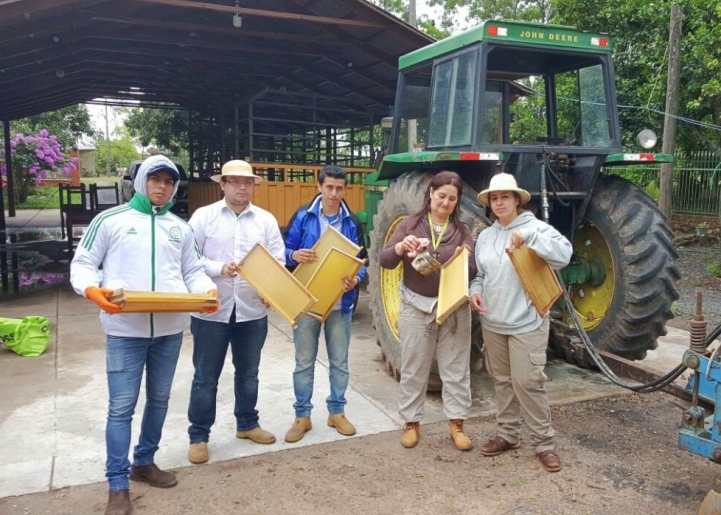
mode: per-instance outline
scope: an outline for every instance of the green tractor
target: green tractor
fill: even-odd
[[[622,178],[604,173],[609,167],[636,163],[671,162],[673,156],[648,153],[657,141],[651,130],[638,134],[639,153],[623,153],[614,84],[611,39],[606,35],[583,32],[570,27],[490,20],[481,25],[401,57],[396,102],[392,116],[385,120],[385,153],[377,169],[366,181],[365,205],[369,238],[369,281],[370,303],[377,340],[389,372],[398,377],[400,350],[397,320],[400,304],[398,290],[402,269],[386,270],[379,267],[379,254],[401,220],[419,209],[430,176],[441,170],[454,170],[465,180],[461,216],[476,235],[490,223],[475,197],[498,171],[514,174],[520,186],[533,194],[528,207],[568,237],[576,249],[571,264],[561,272],[574,304],[554,312],[571,326],[570,308],[574,310],[595,347],[633,360],[645,358],[646,352],[657,347],[657,337],[666,334],[665,322],[673,317],[672,304],[679,297],[674,284],[679,277],[671,230],[653,200],[639,187]],[[569,338],[558,338],[567,359],[582,365],[589,364]],[[474,331],[474,368],[481,363],[480,331]]]

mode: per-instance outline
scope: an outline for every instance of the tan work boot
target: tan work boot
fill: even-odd
[[[350,421],[345,417],[344,413],[339,413],[337,414],[329,414],[327,424],[329,427],[333,427],[342,435],[347,436],[351,436],[356,433],[356,429]]]
[[[131,466],[131,470],[130,479],[134,481],[139,481],[147,483],[152,486],[162,488],[167,488],[175,486],[177,484],[177,480],[174,474],[162,470],[153,463],[145,466]]]
[[[420,423],[418,422],[407,422],[404,427],[404,431],[401,439],[401,443],[404,448],[411,448],[415,447],[418,443],[419,439],[420,427],[419,429]]]
[[[276,438],[273,434],[268,431],[261,428],[262,427],[257,427],[253,429],[248,431],[236,431],[236,437],[240,439],[249,439],[255,443],[264,444],[271,444],[276,442]]]
[[[129,495],[129,490],[110,491],[109,494],[108,503],[106,508],[105,515],[130,515],[132,511]]]
[[[191,463],[196,464],[201,464],[207,462],[209,459],[208,446],[208,442],[200,442],[196,443],[191,443],[189,447],[188,454],[188,459]]]
[[[461,451],[467,451],[472,449],[473,445],[471,439],[465,434],[463,426],[464,424],[464,419],[454,419],[449,421],[450,434],[456,448]]]
[[[302,439],[307,431],[312,430],[312,425],[310,417],[296,417],[295,422],[288,431],[285,436],[285,441],[289,443],[293,443],[298,441]]]

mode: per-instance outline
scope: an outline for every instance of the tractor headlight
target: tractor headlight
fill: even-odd
[[[649,150],[656,146],[658,139],[656,135],[653,131],[649,129],[645,129],[640,132],[637,136],[636,140],[639,145],[645,150]]]

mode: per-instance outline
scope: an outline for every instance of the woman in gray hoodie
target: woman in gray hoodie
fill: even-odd
[[[494,377],[497,406],[497,434],[480,449],[483,456],[495,456],[520,446],[521,415],[525,419],[530,435],[531,442],[545,470],[552,472],[561,470],[561,461],[555,450],[549,404],[544,386],[547,377],[544,373],[549,329],[549,318],[540,316],[523,287],[506,251],[526,245],[557,270],[567,265],[572,255],[572,244],[553,227],[537,218],[530,212],[521,209],[530,199],[530,193],[518,187],[514,175],[499,173],[492,178],[489,187],[478,195],[479,202],[490,208],[495,219],[494,224],[480,234],[476,243],[475,256],[478,273],[470,285],[471,305],[482,316],[482,328],[488,371]]]

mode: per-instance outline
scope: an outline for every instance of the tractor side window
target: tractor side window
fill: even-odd
[[[404,74],[403,88],[401,92],[399,106],[396,115],[400,117],[399,129],[397,137],[398,145],[392,152],[408,152],[424,150],[427,142],[428,124],[428,115],[431,91],[431,82],[432,66],[428,65],[422,68]]]
[[[471,144],[475,96],[475,83],[477,56],[476,52],[466,52],[450,59],[437,64],[434,70],[433,83],[433,96],[430,116],[429,147],[442,147],[463,146]]]
[[[588,147],[605,147],[611,144],[609,121],[609,116],[607,111],[606,94],[602,68],[600,64],[556,75],[556,95],[558,108],[557,113],[557,128],[559,137],[573,144]]]

